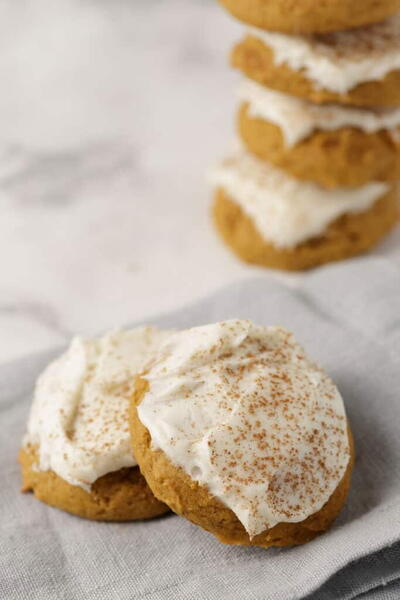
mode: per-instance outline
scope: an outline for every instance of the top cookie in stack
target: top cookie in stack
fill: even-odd
[[[245,260],[267,266],[296,270],[355,255],[370,248],[393,226],[397,218],[396,184],[400,174],[400,16],[400,1],[363,2],[362,11],[347,0],[332,0],[316,3],[309,0],[220,0],[230,12],[250,25],[246,36],[233,50],[232,63],[247,76],[240,89],[239,134],[244,148],[217,169],[214,178],[217,190],[214,212],[217,227],[227,243]],[[283,32],[302,32],[293,36]]]
[[[325,33],[361,27],[380,22],[397,13],[400,9],[400,0],[364,0],[360,2],[348,0],[219,0],[229,12],[240,20],[251,25],[271,31],[276,31],[293,34]]]

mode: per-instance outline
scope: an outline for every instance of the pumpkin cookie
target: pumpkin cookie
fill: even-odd
[[[25,446],[20,452],[19,459],[21,464],[23,480],[22,492],[34,491],[35,497],[45,503],[75,515],[92,520],[107,521],[124,521],[145,519],[161,515],[168,511],[167,507],[155,498],[147,484],[138,467],[123,468],[100,477],[92,484],[89,491],[79,486],[70,484],[52,470],[44,471],[37,470],[38,458],[37,450],[33,447]]]
[[[350,431],[342,399],[336,387],[326,374],[311,361],[289,332],[277,327],[260,327],[249,321],[233,320],[187,330],[172,337],[162,348],[157,360],[137,382],[131,418],[132,442],[140,467],[155,495],[174,511],[215,535],[223,543],[266,547],[295,545],[307,542],[328,529],[342,508],[348,492],[354,455]]]
[[[400,109],[379,108],[375,109],[362,109],[337,105],[316,105],[307,101],[271,90],[247,79],[241,86],[240,96],[243,101],[239,114],[238,123],[241,140],[250,152],[302,180],[310,180],[328,188],[344,186],[360,186],[371,181],[393,181],[400,178]]]
[[[118,521],[150,518],[167,512],[168,508],[154,497],[140,472],[131,449],[128,420],[129,404],[136,374],[140,372],[170,333],[150,328],[139,328],[134,330],[115,332],[94,340],[75,338],[66,353],[48,366],[37,382],[27,431],[19,457],[22,469],[23,491],[32,491],[39,500],[73,514],[90,519],[109,521]]]
[[[361,106],[400,106],[400,15],[374,26],[362,29],[323,35],[305,36],[291,36],[252,28],[246,38],[235,46],[232,55],[232,64],[250,78],[273,89],[290,95],[302,97],[317,103],[340,103]]]
[[[213,181],[217,189],[213,212],[215,225],[221,236],[234,252],[245,261],[268,267],[290,270],[301,270],[356,255],[374,246],[395,224],[397,219],[397,203],[396,186],[375,182],[359,188],[340,188],[333,190],[326,190],[315,184],[302,182],[290,177],[282,171],[245,153],[240,153],[225,162],[215,172]]]
[[[305,34],[337,31],[359,27],[379,22],[393,15],[400,10],[400,0],[387,0],[383,1],[367,0],[360,2],[353,2],[349,0],[328,0],[317,2],[310,0],[220,0],[221,4],[234,16],[242,21],[261,28],[272,31],[278,31],[292,34],[301,33]]]

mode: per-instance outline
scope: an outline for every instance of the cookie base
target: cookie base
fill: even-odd
[[[155,496],[170,506],[173,511],[213,534],[223,543],[236,545],[268,547],[279,547],[300,545],[310,541],[328,529],[338,515],[344,504],[348,494],[354,458],[354,448],[350,430],[349,435],[351,450],[351,458],[344,477],[326,504],[318,512],[299,523],[281,523],[251,539],[234,513],[208,492],[207,488],[194,481],[179,467],[173,465],[163,451],[152,449],[150,433],[140,420],[136,409],[148,388],[148,382],[144,379],[138,378],[134,400],[131,408],[130,423],[135,454],[142,470]]]
[[[225,243],[244,261],[267,267],[292,271],[308,269],[322,264],[340,260],[362,253],[373,247],[394,226],[398,218],[398,205],[396,187],[391,192],[378,200],[370,210],[362,213],[344,215],[328,226],[324,235],[305,242],[292,249],[281,249],[266,241],[257,230],[252,221],[232,199],[221,189],[216,192],[213,208],[213,215],[215,226]]]
[[[274,60],[273,50],[262,41],[253,35],[249,35],[234,47],[231,56],[232,66],[240,70],[249,78],[270,88],[290,95],[307,99],[315,103],[335,103],[359,106],[400,106],[400,70],[391,71],[382,80],[362,83],[343,94],[324,89],[318,86],[301,71],[294,70],[285,64],[277,65]]]
[[[36,471],[37,456],[34,448],[28,447],[20,450],[19,461],[21,465],[23,485],[22,492],[32,491],[37,499],[47,504],[86,519],[102,521],[126,521],[146,519],[159,516],[169,511],[167,506],[155,498],[147,484],[138,467],[126,468],[104,475],[94,482],[90,492],[69,483],[52,471]]]
[[[248,104],[244,103],[240,109],[238,117],[238,126],[240,138],[249,152],[279,168],[283,169],[298,179],[313,181],[326,188],[361,186],[372,181],[390,182],[400,178],[400,144],[388,130],[382,130],[370,134],[356,128],[346,127],[333,131],[317,130],[291,147],[287,146],[282,131],[278,125],[260,118],[249,116]]]

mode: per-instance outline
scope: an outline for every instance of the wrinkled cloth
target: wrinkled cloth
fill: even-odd
[[[270,549],[231,547],[220,544],[213,536],[175,515],[144,522],[116,524],[88,522],[40,503],[30,494],[19,494],[20,474],[16,458],[26,422],[35,379],[44,367],[59,351],[30,356],[0,368],[1,475],[0,496],[0,598],[9,599],[145,599],[153,600],[206,599],[290,600],[309,597],[313,600],[353,599],[390,600],[400,597],[400,270],[386,258],[364,258],[329,266],[303,276],[296,286],[262,276],[238,282],[191,306],[149,322],[164,327],[187,327],[230,318],[249,318],[263,325],[277,324],[291,329],[310,355],[325,368],[337,384],[344,398],[354,434],[357,454],[352,486],[347,506],[331,530],[307,545],[288,549]]]

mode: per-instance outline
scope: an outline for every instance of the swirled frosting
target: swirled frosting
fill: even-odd
[[[207,487],[210,493],[232,510],[252,537],[281,522],[299,522],[318,511],[329,499],[343,477],[349,462],[350,453],[345,410],[341,396],[331,379],[308,357],[289,332],[278,327],[262,327],[246,320],[232,320],[186,330],[171,336],[163,345],[157,358],[145,375],[150,387],[137,408],[139,418],[150,433],[153,448],[162,450],[173,464],[180,467],[194,480]]]
[[[132,453],[128,425],[128,411],[136,374],[140,372],[158,349],[159,344],[167,338],[170,333],[145,327],[126,331],[117,331],[96,339],[74,338],[67,351],[47,367],[37,381],[24,444],[34,445],[38,457],[37,470],[53,471],[70,484],[89,490],[92,483],[103,475],[127,467],[131,467],[137,464]]]

